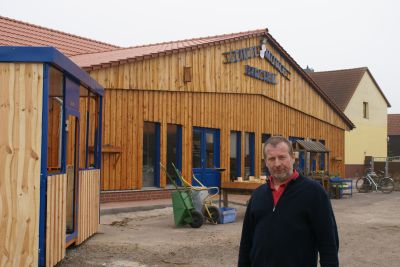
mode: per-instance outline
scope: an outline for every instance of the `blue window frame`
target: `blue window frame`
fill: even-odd
[[[230,180],[233,181],[237,179],[237,177],[241,177],[241,132],[237,131],[231,131],[230,136]]]
[[[244,157],[245,161],[244,172],[244,179],[247,180],[249,179],[249,176],[254,176],[254,156],[255,146],[254,141],[255,143],[255,137],[254,133],[250,132],[246,132],[245,135],[245,151]]]
[[[167,124],[167,153],[166,157],[167,161],[167,172],[173,177],[175,177],[177,183],[180,184],[180,179],[178,179],[175,176],[175,172],[171,163],[173,163],[178,170],[182,171],[182,126],[175,124]],[[167,178],[166,183],[168,184],[172,183]]]
[[[220,179],[221,175],[218,169],[220,166],[220,136],[219,129],[197,127],[193,127],[192,144],[192,171],[195,176],[203,185],[208,186],[220,186]],[[196,181],[192,181],[193,185],[198,185]]]
[[[150,122],[144,122],[143,131],[143,151],[142,174],[142,187],[160,187],[160,164],[159,166],[160,158],[160,123]]]

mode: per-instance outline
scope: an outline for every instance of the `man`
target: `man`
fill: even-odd
[[[238,266],[297,267],[312,267],[318,265],[318,252],[320,257],[320,263],[322,267],[339,266],[338,259],[339,242],[336,224],[329,198],[320,184],[306,177],[299,175],[297,171],[293,170],[293,165],[295,160],[291,143],[286,138],[275,136],[267,140],[263,150],[265,162],[270,172],[269,182],[261,186],[254,191],[249,201],[244,219],[240,246]]]

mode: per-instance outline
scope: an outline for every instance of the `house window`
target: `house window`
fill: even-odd
[[[368,119],[369,117],[369,111],[368,102],[363,102],[363,118]]]
[[[230,180],[232,181],[238,179],[236,178],[241,176],[241,132],[235,131],[231,131],[230,136]]]

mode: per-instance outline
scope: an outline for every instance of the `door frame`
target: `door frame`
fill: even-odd
[[[206,186],[220,186],[221,182],[220,173],[215,169],[220,167],[220,129],[215,128],[199,127],[193,127],[192,132],[194,133],[195,131],[200,132],[200,156],[201,168],[192,168],[192,172],[201,183]],[[214,151],[213,156],[213,162],[214,168],[206,168],[206,133],[213,133],[213,147]],[[192,182],[193,185],[199,185],[194,179]],[[211,180],[206,178],[207,176],[211,177]],[[192,154],[193,152],[193,143],[192,144]],[[193,137],[191,141],[193,142]]]

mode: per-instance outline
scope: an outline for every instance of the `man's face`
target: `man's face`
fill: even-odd
[[[293,166],[295,159],[293,155],[289,154],[289,149],[286,143],[282,142],[274,146],[268,144],[265,148],[265,162],[271,174],[271,176],[278,180],[278,181],[283,182],[290,178],[293,173]]]

